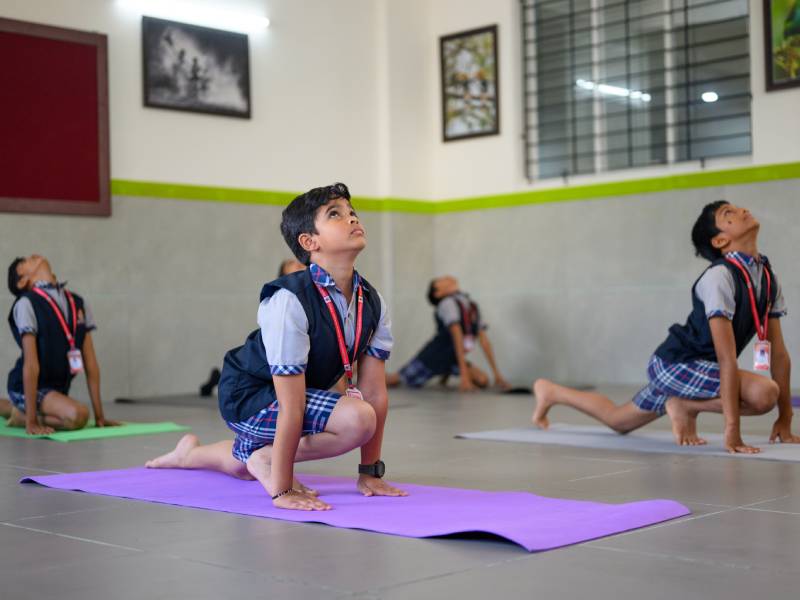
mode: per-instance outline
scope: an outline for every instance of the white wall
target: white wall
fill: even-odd
[[[519,0],[434,0],[426,4],[428,10],[416,10],[416,21],[410,23],[400,20],[390,22],[389,35],[391,39],[404,39],[412,28],[423,28],[430,32],[425,44],[427,65],[418,64],[416,71],[420,73],[417,97],[411,106],[434,107],[435,122],[422,140],[418,140],[414,161],[431,164],[432,179],[427,198],[445,199],[506,193],[564,186],[560,180],[549,179],[531,184],[526,181],[523,170],[521,61]],[[445,143],[441,139],[441,129],[438,36],[491,24],[498,24],[499,45],[501,130],[500,135]],[[800,101],[800,88],[767,93],[765,89],[762,1],[750,0],[750,24],[753,150],[752,156],[707,160],[706,169],[736,168],[742,166],[791,162],[800,160],[800,119],[795,118]],[[687,172],[700,171],[700,165],[695,162],[571,177],[570,186]],[[402,155],[395,154],[395,170],[404,169]],[[404,4],[404,0],[393,0],[394,4]],[[416,61],[419,50],[411,56]]]
[[[250,35],[252,119],[247,120],[143,107],[142,99],[141,14],[124,9],[116,0],[0,0],[0,16],[108,34],[111,132],[111,178],[279,190],[305,190],[314,184],[342,180],[363,195],[379,194],[377,145],[378,91],[375,84],[381,65],[375,51],[384,32],[375,19],[378,3],[371,0],[191,0],[194,5],[222,6],[263,14],[272,19],[269,29]]]

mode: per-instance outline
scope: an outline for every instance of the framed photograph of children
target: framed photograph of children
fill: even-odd
[[[249,47],[247,35],[144,16],[142,21],[143,81],[144,102],[146,106],[245,118],[251,118]]]
[[[800,0],[764,0],[764,13],[766,72],[766,86],[768,91],[800,86]]]
[[[497,24],[486,27],[460,32],[440,37],[440,44],[443,142],[447,142],[482,136],[499,134],[499,95],[497,37]]]
[[[0,94],[0,212],[105,216],[111,215],[110,183],[107,37],[102,34],[0,18],[0,56],[5,57]]]

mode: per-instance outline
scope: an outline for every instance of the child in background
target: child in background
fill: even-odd
[[[435,376],[440,376],[444,385],[450,375],[459,375],[459,391],[470,392],[489,386],[489,376],[467,360],[467,354],[475,347],[476,341],[480,345],[493,372],[495,386],[504,391],[510,388],[497,366],[492,346],[486,333],[487,326],[482,321],[478,305],[466,294],[460,291],[458,281],[453,276],[442,276],[432,280],[429,286],[427,298],[435,308],[434,316],[437,328],[436,334],[409,363],[398,372],[387,376],[387,385],[394,386],[401,384],[416,388],[421,387]]]
[[[11,331],[23,353],[8,376],[8,391],[12,405],[8,425],[24,427],[29,434],[48,434],[57,429],[66,430],[82,429],[87,423],[89,418],[89,408],[68,395],[72,380],[77,373],[85,370],[96,424],[100,428],[120,424],[105,418],[100,395],[100,373],[91,333],[96,327],[91,311],[82,297],[69,291],[57,281],[46,258],[39,255],[32,255],[26,258],[16,258],[8,268],[8,289],[16,298],[8,318]]]

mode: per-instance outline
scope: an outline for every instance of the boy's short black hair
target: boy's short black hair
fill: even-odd
[[[295,198],[284,210],[282,214],[282,221],[280,226],[281,232],[287,244],[299,262],[307,266],[310,261],[310,254],[301,247],[298,238],[302,233],[317,234],[314,222],[318,209],[332,200],[343,198],[350,201],[350,194],[346,185],[342,183],[335,183],[328,186],[315,188]]]
[[[21,257],[17,257],[10,265],[8,269],[8,288],[11,294],[18,298],[22,293],[18,286],[21,276],[18,274],[17,269],[20,263],[24,262],[25,259]]]
[[[719,200],[708,204],[703,208],[692,229],[692,241],[695,248],[695,254],[712,262],[722,257],[722,252],[713,246],[712,239],[721,232],[716,225],[716,212],[723,206],[730,203],[725,200]]]
[[[438,278],[433,278],[430,282],[427,294],[427,299],[431,305],[436,306],[440,303],[441,299],[436,296],[436,283],[438,280]]]

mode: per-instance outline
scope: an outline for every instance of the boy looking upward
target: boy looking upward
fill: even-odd
[[[546,413],[555,404],[570,406],[595,418],[620,433],[632,431],[666,414],[670,416],[675,442],[680,445],[698,445],[707,443],[696,434],[696,416],[703,411],[722,413],[724,418],[724,445],[730,453],[756,453],[760,450],[743,442],[740,427],[740,416],[768,413],[778,404],[778,415],[770,435],[770,442],[800,443],[800,437],[791,433],[792,412],[790,391],[790,358],[783,339],[780,319],[787,313],[781,288],[767,258],[759,253],[757,243],[760,224],[749,211],[724,201],[716,201],[704,207],[692,230],[692,239],[697,255],[712,262],[692,287],[693,308],[685,325],[673,324],[664,342],[657,348],[648,365],[649,384],[638,393],[631,402],[618,406],[601,394],[578,391],[541,379],[534,383],[536,406],[532,418],[533,424],[546,429],[549,424]],[[771,377],[739,369],[737,358],[756,334],[754,369],[762,372],[771,371]]]
[[[293,253],[308,269],[286,275],[264,285],[258,310],[259,328],[249,335],[245,344],[226,353],[218,391],[220,411],[229,428],[237,435],[232,445],[226,441],[199,447],[195,436],[184,436],[173,451],[146,464],[152,468],[215,469],[240,478],[258,479],[278,508],[301,510],[327,510],[331,507],[294,478],[294,462],[334,457],[360,447],[357,488],[365,496],[402,496],[407,494],[382,480],[386,465],[380,460],[384,427],[388,408],[384,363],[388,358],[393,342],[386,305],[379,293],[354,269],[355,260],[366,245],[365,231],[350,203],[350,193],[343,183],[314,189],[294,199],[284,211],[280,230]],[[330,391],[344,373],[346,392]],[[357,388],[352,370],[358,364]]]
[[[25,427],[28,434],[50,434],[56,429],[69,430],[82,429],[90,418],[88,408],[68,395],[72,380],[77,373],[85,370],[97,427],[120,424],[105,418],[100,395],[100,373],[91,333],[96,327],[90,309],[81,296],[71,292],[58,282],[47,259],[35,254],[25,258],[16,258],[8,268],[8,289],[16,298],[8,318],[12,334],[23,352],[8,376],[8,392],[13,405],[8,425]]]

